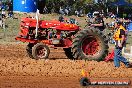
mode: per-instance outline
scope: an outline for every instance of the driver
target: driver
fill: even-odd
[[[99,12],[94,12],[93,15],[94,15],[93,22],[91,25],[92,26],[99,29],[101,31],[103,31],[105,29],[104,25],[104,21],[102,17],[101,17]]]

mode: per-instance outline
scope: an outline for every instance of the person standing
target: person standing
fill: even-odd
[[[124,63],[126,67],[130,67],[129,61],[125,58],[123,57],[121,53],[122,53],[122,50],[125,45],[126,41],[127,36],[126,38],[126,32],[127,30],[122,26],[122,22],[117,22],[115,25],[116,30],[113,37],[115,41],[115,45],[114,58],[114,63],[115,67],[120,67],[120,61]]]

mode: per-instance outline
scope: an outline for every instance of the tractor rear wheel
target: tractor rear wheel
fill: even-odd
[[[34,46],[32,49],[32,54],[33,58],[38,59],[44,59],[48,58],[50,51],[49,47],[42,43],[38,43],[35,45]]]
[[[27,53],[30,58],[33,58],[32,53],[32,47],[35,45],[31,43],[29,43],[26,47],[26,49]]]
[[[103,36],[103,33],[97,29],[93,28],[94,29],[82,30],[77,34],[76,33],[74,40],[73,38],[72,50],[74,58],[89,60],[94,60],[98,61],[103,60],[108,53],[108,42],[105,36],[104,34]]]

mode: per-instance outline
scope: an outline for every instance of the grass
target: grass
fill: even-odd
[[[4,43],[7,42],[15,42],[15,37],[18,33],[19,29],[19,25],[20,21],[17,19],[6,19],[5,25],[6,23],[7,27],[4,29],[1,28],[0,31],[0,39],[1,37],[0,41],[1,43],[4,42]]]
[[[18,13],[20,14],[15,14],[15,17],[19,18],[17,19],[12,19],[10,18],[6,19],[6,21],[5,22],[8,27],[5,28],[5,30],[1,28],[0,29],[0,43],[5,43],[3,44],[7,43],[11,43],[15,42],[14,43],[16,42],[15,37],[18,35],[20,23],[20,19],[23,17],[31,16],[35,16],[35,13],[33,14],[34,13],[30,14],[24,14]],[[39,17],[41,18],[39,19],[46,20],[54,20],[56,19],[57,21],[60,15],[56,14],[43,14],[45,15],[41,14]],[[85,22],[86,17],[82,17],[70,16],[66,16],[64,17],[68,19],[70,18],[74,18],[79,22],[79,26],[80,26],[82,30],[86,24],[86,20]],[[131,44],[132,40],[132,36],[128,36],[128,41],[127,39],[128,45],[129,46],[131,45],[132,47],[132,42]],[[109,22],[113,21],[111,19],[107,19],[106,21],[105,19],[105,22]],[[110,31],[107,29],[106,33],[107,33]],[[132,33],[128,33],[131,35],[132,35]]]

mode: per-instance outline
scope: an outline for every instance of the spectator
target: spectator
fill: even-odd
[[[87,17],[92,18],[93,17],[91,12],[90,11],[87,15]]]
[[[83,10],[84,9],[80,8],[76,10],[75,13],[76,16],[79,17],[83,16],[82,12],[83,14]]]
[[[64,11],[67,16],[69,13],[69,11],[66,7]]]
[[[1,28],[3,24],[2,17],[3,16],[0,16],[0,26]]]
[[[64,11],[66,15],[70,15],[69,14],[71,10],[69,6],[66,6],[65,10]]]
[[[44,11],[42,12],[47,14],[48,12],[48,10],[46,6],[45,6],[43,10]]]
[[[61,15],[58,20],[61,22],[64,22],[64,17]]]
[[[2,5],[1,9],[4,10],[6,10],[6,8],[5,4],[2,4]]]
[[[8,17],[13,18],[13,12],[11,11],[8,12]]]
[[[63,11],[62,7],[60,7],[59,12],[61,15],[65,15],[64,10]]]
[[[116,17],[114,13],[112,13],[111,16],[112,19],[115,19]]]
[[[2,9],[2,18],[5,18],[6,17],[6,13],[4,9]]]
[[[131,19],[132,16],[129,12],[128,17],[128,19]]]
[[[79,13],[80,14],[78,10],[76,10],[75,13],[76,16],[79,17]]]

